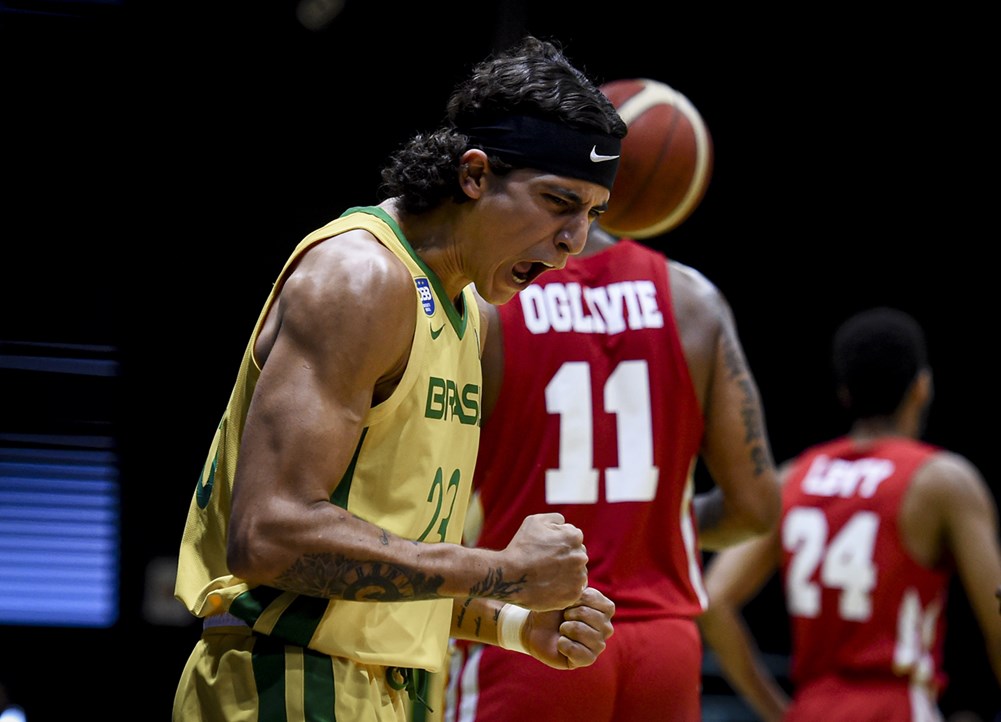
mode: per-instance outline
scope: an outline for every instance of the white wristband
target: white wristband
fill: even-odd
[[[530,654],[529,650],[525,646],[522,640],[522,631],[530,613],[529,610],[507,602],[500,610],[497,622],[498,645],[505,649]]]

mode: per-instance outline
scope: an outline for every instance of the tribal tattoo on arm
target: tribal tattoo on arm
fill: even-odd
[[[383,602],[436,599],[441,597],[438,592],[445,579],[439,575],[430,577],[409,568],[384,562],[349,559],[341,555],[325,553],[304,555],[275,580],[275,586],[285,590],[320,598]]]
[[[351,559],[339,554],[316,553],[301,556],[286,572],[276,578],[274,586],[284,590],[320,598],[380,602],[438,599],[443,596],[438,592],[445,581],[441,575],[428,576],[409,567],[378,561]],[[503,600],[509,599],[524,588],[525,577],[510,581],[504,580],[501,567],[489,571],[484,579],[469,590],[470,597],[487,597]]]

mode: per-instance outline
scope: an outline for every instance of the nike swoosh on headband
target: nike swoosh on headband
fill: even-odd
[[[596,144],[590,152],[590,161],[597,163],[618,159],[620,155],[602,155],[597,153]]]

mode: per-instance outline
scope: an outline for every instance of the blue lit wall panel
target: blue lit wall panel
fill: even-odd
[[[0,624],[105,627],[113,625],[118,617],[119,581],[120,512],[117,458],[113,452],[105,450],[0,448]]]

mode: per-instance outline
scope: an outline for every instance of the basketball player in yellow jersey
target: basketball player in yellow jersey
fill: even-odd
[[[459,544],[479,439],[482,329],[471,283],[488,303],[504,303],[547,268],[560,267],[584,246],[589,225],[607,205],[625,126],[606,97],[551,44],[531,38],[479,64],[448,100],[448,123],[433,133],[416,136],[391,158],[382,176],[387,199],[377,206],[355,208],[305,238],[293,251],[265,301],[192,499],[180,547],[176,595],[205,625],[182,673],[174,701],[173,721],[405,721],[409,705],[421,703],[426,672],[442,670],[449,635],[523,651],[560,670],[589,666],[604,649],[614,612],[612,600],[587,585],[587,555],[581,532],[556,512],[528,517],[504,549],[471,548]]]

